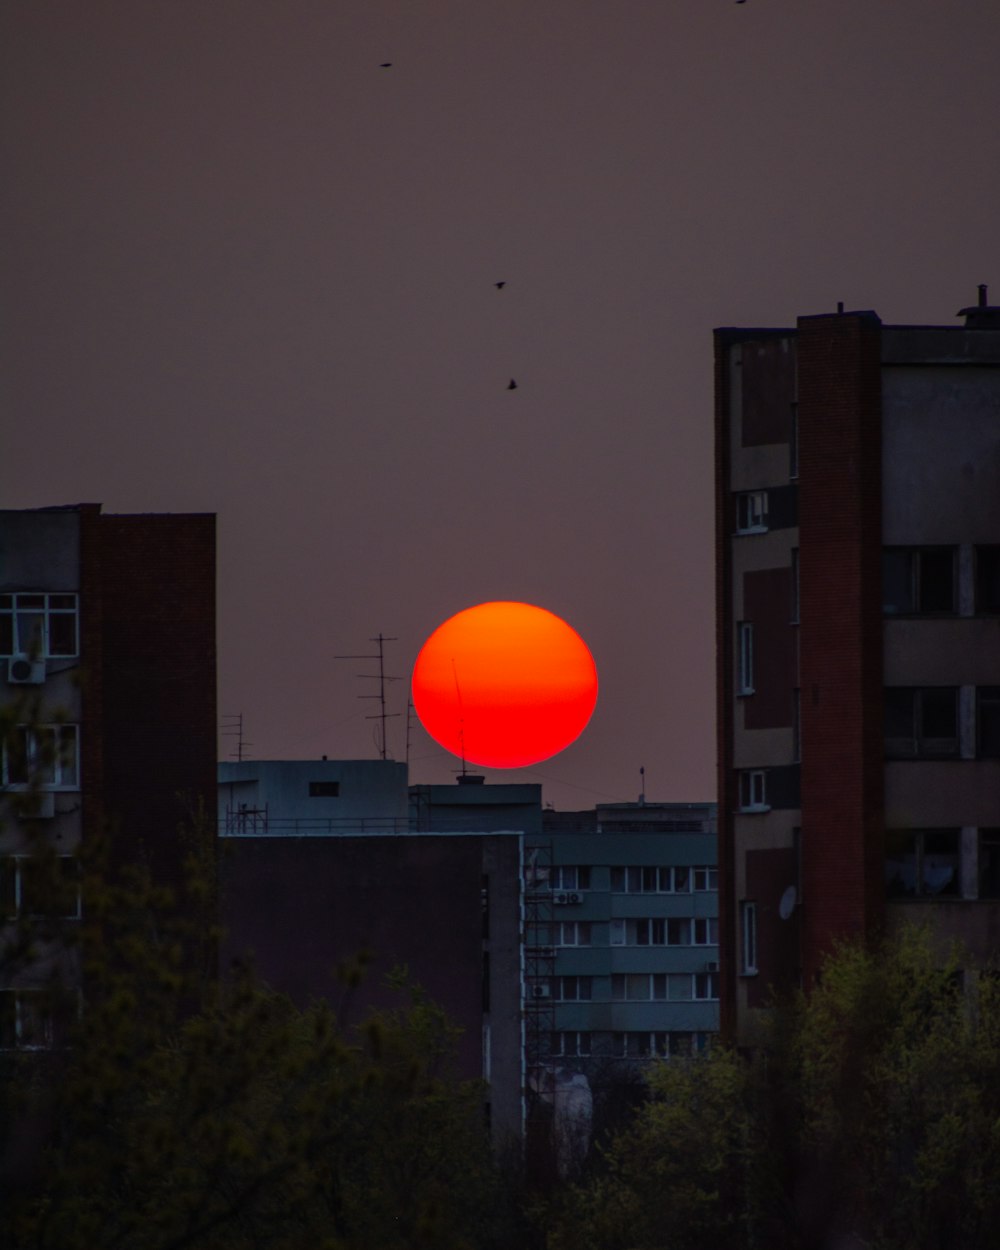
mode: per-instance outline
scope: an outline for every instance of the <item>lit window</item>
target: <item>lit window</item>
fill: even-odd
[[[767,529],[768,501],[766,490],[738,493],[736,500],[737,522],[737,533],[741,534],[762,532]]]
[[[78,653],[78,623],[77,596],[72,594],[17,593],[13,594],[0,594],[0,656],[29,655],[41,659],[61,657],[75,657]]]

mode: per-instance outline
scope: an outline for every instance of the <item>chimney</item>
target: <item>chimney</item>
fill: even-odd
[[[988,302],[988,291],[987,284],[983,283],[978,285],[978,304],[960,309],[957,315],[965,317],[965,325],[967,329],[985,329],[996,330],[1000,329],[1000,306],[991,306]]]

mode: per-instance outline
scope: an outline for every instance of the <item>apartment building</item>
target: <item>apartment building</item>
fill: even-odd
[[[718,773],[722,1026],[739,1039],[773,992],[814,980],[824,955],[838,938],[870,938],[909,921],[927,922],[942,939],[959,939],[971,966],[991,958],[1000,936],[1000,360],[1000,313],[981,286],[977,304],[960,310],[960,325],[887,325],[867,309],[799,317],[794,327],[715,330]]]

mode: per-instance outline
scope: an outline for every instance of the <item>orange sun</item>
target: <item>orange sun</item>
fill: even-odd
[[[598,683],[595,663],[585,643],[569,625],[546,609],[524,603],[500,601],[481,604],[456,614],[435,630],[421,649],[414,667],[412,686],[413,705],[424,728],[439,744],[466,761],[495,768],[514,768],[533,764],[555,755],[578,737],[588,722],[596,704]]]

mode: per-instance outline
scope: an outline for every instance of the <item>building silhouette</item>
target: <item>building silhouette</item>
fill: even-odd
[[[1000,366],[1000,309],[988,305],[984,286],[958,326],[886,325],[871,311],[804,316],[788,328],[722,328],[715,331],[718,774],[723,1030],[739,1039],[774,991],[814,981],[824,956],[838,939],[872,939],[910,920],[929,924],[942,941],[959,939],[971,966],[991,958],[1000,936]]]

